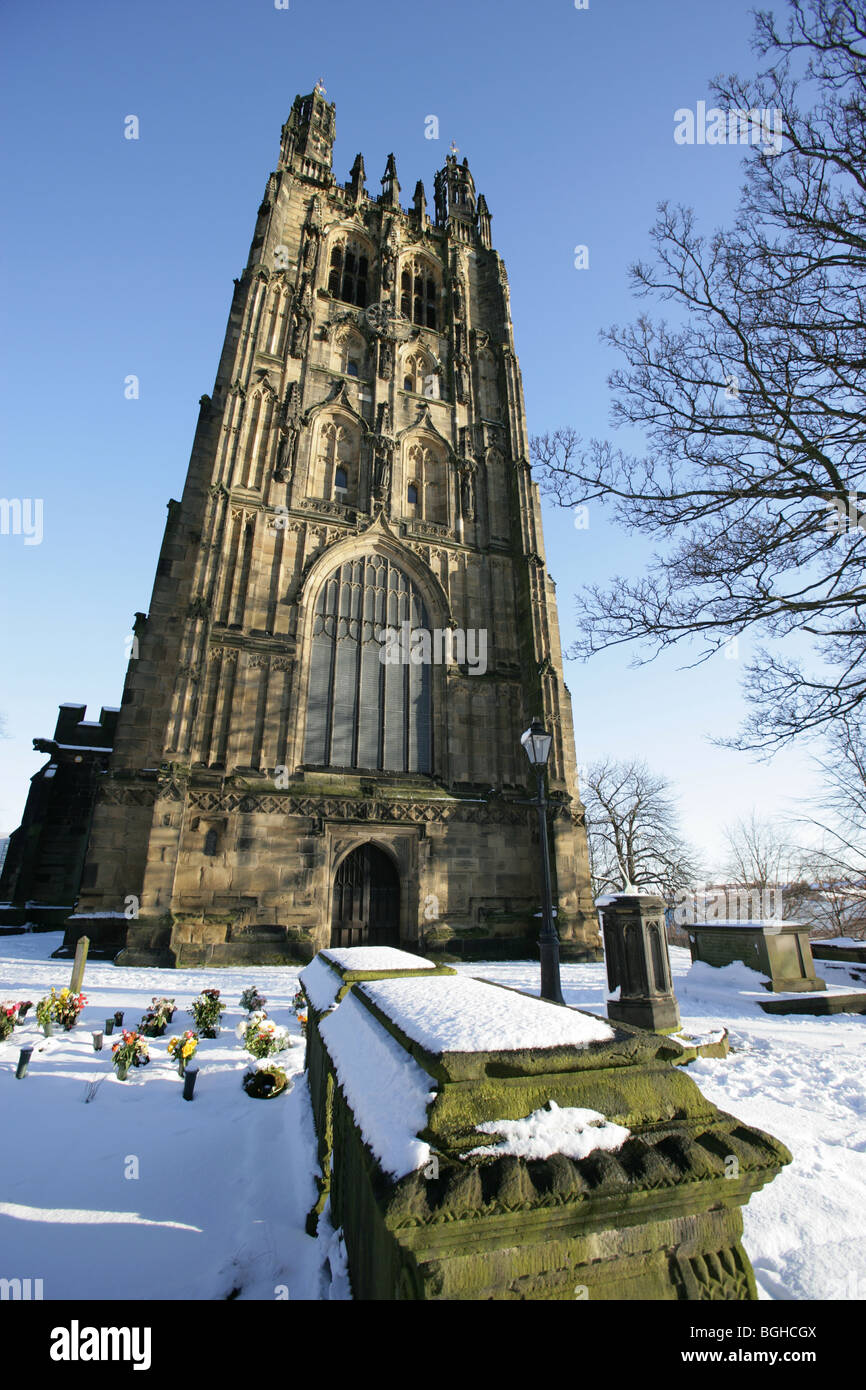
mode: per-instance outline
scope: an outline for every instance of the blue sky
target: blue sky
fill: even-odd
[[[2,496],[44,499],[43,543],[0,535],[3,674],[0,701],[9,736],[1,743],[0,834],[18,824],[29,777],[42,763],[30,740],[52,733],[58,702],[119,705],[132,614],[147,609],[168,497],[180,497],[201,393],[211,391],[235,277],[245,262],[258,206],[292,100],[322,76],[337,110],[336,177],[345,181],[357,150],[365,155],[368,188],[377,189],[389,151],[396,157],[404,207],[421,177],[432,203],[433,175],[455,139],[493,213],[493,239],[507,266],[531,433],[571,424],[587,435],[610,435],[608,377],[618,358],[597,340],[600,328],[634,318],[642,306],[629,292],[627,266],[649,250],[648,231],[661,198],[692,204],[707,232],[732,219],[742,178],[741,150],[674,143],[674,111],[707,98],[714,73],[752,70],[750,4],[731,0],[723,7],[689,0],[590,0],[589,10],[575,10],[573,0],[439,0],[436,6],[381,0],[291,0],[286,10],[267,0],[152,0],[144,5],[15,1],[2,19],[3,186],[8,213],[2,352]],[[742,661],[717,658],[693,671],[679,670],[689,652],[633,670],[622,650],[568,666],[580,763],[604,753],[642,756],[678,783],[686,828],[711,862],[721,851],[720,826],[754,807],[764,816],[789,808],[815,786],[807,748],[778,755],[770,764],[711,746],[707,736],[734,733],[745,710],[738,690]],[[593,508],[588,531],[545,505],[548,565],[557,582],[564,645],[574,637],[573,594],[581,583],[640,570],[648,548],[606,523],[603,508]],[[139,140],[123,139],[124,117],[140,120]],[[124,379],[139,376],[140,399],[124,399]],[[589,247],[589,269],[573,268],[577,244]],[[439,117],[439,140],[424,138],[430,114]]]

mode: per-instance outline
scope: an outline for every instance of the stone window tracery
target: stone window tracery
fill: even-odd
[[[403,364],[403,389],[433,398],[438,398],[438,379],[432,358],[422,350],[417,350],[406,355]]]
[[[363,309],[367,304],[367,291],[369,256],[367,249],[362,243],[347,237],[335,243],[331,249],[328,288],[331,295],[335,298]]]
[[[311,480],[310,495],[327,499],[334,499],[349,503],[355,503],[354,487],[349,484],[357,480],[360,451],[360,438],[358,430],[344,419],[329,419],[324,422],[320,428],[315,469]],[[336,499],[338,488],[344,488],[344,495]],[[341,475],[345,481],[341,484],[338,480]]]
[[[435,330],[437,326],[438,276],[429,263],[419,257],[405,263],[401,275],[401,313],[412,322]]]
[[[406,472],[416,490],[416,501],[419,505],[416,512],[420,519],[440,524],[447,524],[446,484],[447,474],[447,464],[440,450],[434,445],[422,440],[417,440],[409,445],[406,456]]]
[[[423,598],[409,577],[389,559],[374,555],[346,561],[328,577],[319,592],[313,619],[306,720],[304,760],[308,766],[429,773],[432,766],[431,665],[382,660],[384,628],[400,633],[403,624],[431,630]]]

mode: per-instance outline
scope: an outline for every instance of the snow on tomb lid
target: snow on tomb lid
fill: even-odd
[[[318,1012],[325,1012],[333,1006],[343,986],[341,977],[317,955],[299,974],[299,980],[312,1007]]]
[[[809,925],[801,920],[773,918],[757,920],[719,919],[714,918],[704,922],[686,923],[684,929],[688,931],[697,928],[702,930],[719,928],[727,930],[732,929],[746,929],[754,931],[765,931],[776,934],[783,929],[804,929]]]
[[[391,947],[351,947],[347,948],[327,948],[320,952],[327,960],[332,961],[345,972],[414,969],[435,969],[434,964],[420,956]]]
[[[362,998],[366,998],[409,1039],[434,1056],[450,1053],[495,1053],[584,1048],[592,1044],[614,1040],[614,1029],[598,1017],[533,998],[487,982],[455,975],[448,977],[437,976],[423,982],[392,979],[365,982],[360,988]]]
[[[426,1164],[431,1152],[429,1144],[418,1137],[427,1125],[428,1107],[435,1094],[432,1078],[369,1013],[351,992],[341,1005],[320,1022],[320,1032],[334,1064],[337,1078],[364,1139],[387,1174],[396,1179]]]

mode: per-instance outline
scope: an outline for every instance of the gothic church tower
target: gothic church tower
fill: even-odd
[[[405,210],[393,156],[388,157],[380,192],[368,191],[360,154],[344,186],[331,173],[336,111],[320,87],[294,102],[258,214],[247,265],[235,289],[213,395],[203,397],[183,499],[171,502],[149,613],[138,617],[111,763],[97,799],[76,923],[93,934],[87,915],[126,912],[128,964],[303,960],[327,944],[389,943],[455,955],[532,954],[539,926],[540,868],[536,813],[524,804],[530,771],[518,738],[537,712],[555,737],[550,758],[551,846],[564,959],[596,957],[598,942],[552,580],[546,572],[537,489],[531,478],[521,379],[514,348],[506,270],[491,243],[491,216],[465,161],[451,153],[436,176],[432,217],[421,182]]]

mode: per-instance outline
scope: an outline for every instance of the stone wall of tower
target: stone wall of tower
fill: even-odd
[[[531,479],[524,405],[504,265],[490,245],[490,218],[466,164],[450,155],[436,179],[434,222],[419,183],[411,210],[402,209],[392,157],[377,197],[366,192],[360,155],[345,186],[331,174],[334,110],[319,92],[297,100],[283,132],[280,166],[268,179],[246,267],[236,284],[213,394],[203,398],[184,493],[169,511],[149,612],[138,621],[109,776],[96,807],[80,911],[117,910],[131,894],[141,905],[130,931],[130,958],[221,959],[304,957],[329,940],[334,870],[349,849],[369,841],[386,850],[400,873],[400,940],[461,950],[498,934],[524,946],[535,932],[539,865],[534,814],[522,805],[527,771],[518,736],[538,712],[555,734],[550,764],[554,866],[565,955],[593,953],[598,944],[575,769],[570,703],[563,681],[554,587],[546,571],[537,488]],[[435,628],[486,634],[486,670],[451,665],[432,668],[432,773],[306,766],[304,750],[314,606],[322,585],[341,563],[364,556],[382,557],[410,577]]]

